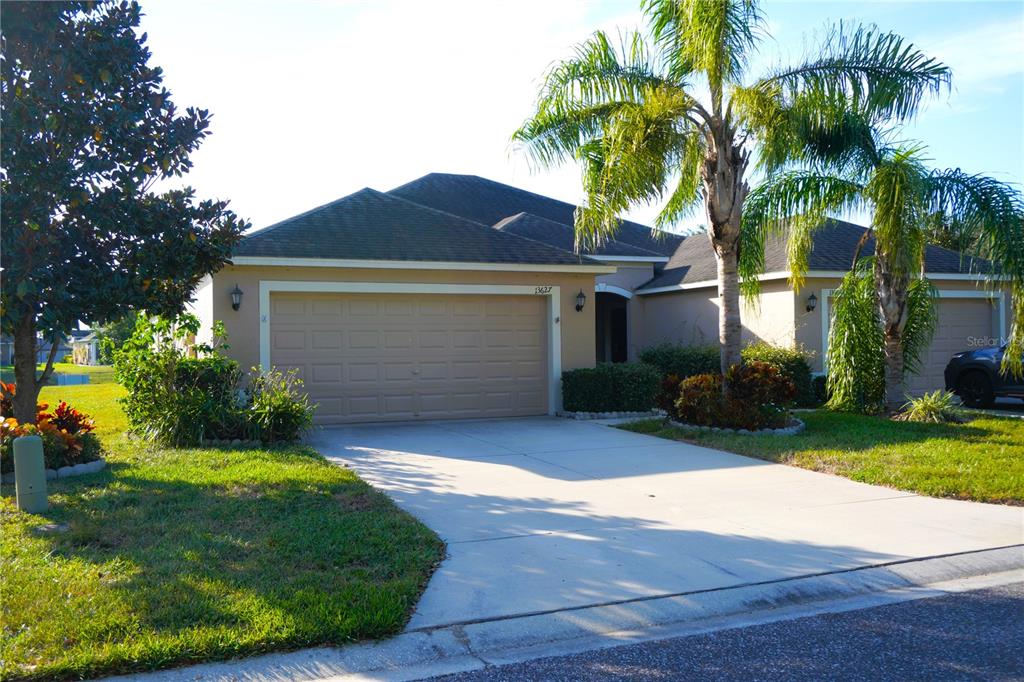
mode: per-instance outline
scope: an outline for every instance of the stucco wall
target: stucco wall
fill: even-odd
[[[812,369],[816,372],[823,371],[822,355],[823,341],[822,314],[825,308],[822,304],[823,290],[838,288],[841,280],[837,278],[809,278],[794,299],[794,318],[796,322],[796,342],[813,354]],[[984,286],[975,281],[945,280],[936,279],[932,281],[938,290],[984,292]],[[998,329],[998,302],[994,301],[993,328],[991,332],[994,337],[1008,337],[1009,326],[1012,322],[1012,309],[1008,294],[1003,294],[1006,316],[1006,325],[1002,330]],[[806,300],[812,293],[819,298],[816,310],[810,313],[806,312]]]
[[[695,345],[717,344],[719,333],[719,300],[716,286],[706,288],[639,296],[641,321],[642,335],[637,340],[638,346],[645,347],[666,341]],[[764,282],[759,302],[752,304],[741,300],[741,319],[743,326],[742,342],[764,341],[777,345],[790,346],[794,340],[794,314],[793,295],[786,282]]]
[[[228,334],[229,354],[247,368],[259,364],[259,281],[266,280],[472,284],[508,284],[538,286],[555,286],[561,288],[561,321],[562,369],[594,366],[595,361],[594,274],[565,273],[495,272],[424,270],[324,268],[320,267],[266,267],[230,265],[214,275],[210,290],[212,297],[212,319],[223,320]],[[244,293],[240,311],[231,310],[229,293],[237,283]],[[575,298],[580,289],[587,295],[587,304],[581,313],[575,311]]]
[[[615,286],[632,291],[651,280],[654,275],[654,268],[652,263],[616,262],[605,262],[605,264],[617,266],[618,270],[614,273],[597,276],[597,282]]]

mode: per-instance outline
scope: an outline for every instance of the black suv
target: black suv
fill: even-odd
[[[1024,380],[1000,373],[1000,367],[1005,350],[1005,346],[961,352],[954,354],[945,369],[945,382],[947,390],[955,392],[968,407],[989,407],[996,397],[1016,397],[1024,399]]]

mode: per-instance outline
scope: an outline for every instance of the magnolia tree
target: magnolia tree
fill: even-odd
[[[36,369],[39,338],[56,341],[82,322],[102,326],[136,309],[171,316],[181,311],[200,279],[224,266],[247,224],[237,218],[223,201],[197,200],[192,188],[155,192],[156,181],[183,175],[191,166],[189,156],[208,134],[210,115],[205,109],[178,109],[162,84],[162,69],[150,65],[145,33],[139,33],[140,7],[136,2],[4,2],[2,33],[2,107],[4,114],[2,157],[2,294],[2,333],[13,338],[16,392],[12,400],[18,422],[34,423],[39,390],[52,373],[56,342],[41,372]]]

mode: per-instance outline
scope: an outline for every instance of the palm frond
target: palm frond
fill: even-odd
[[[917,146],[896,150],[875,167],[871,178],[865,187],[864,196],[873,208],[872,227],[876,241],[876,256],[885,260],[887,271],[897,276],[911,276],[921,273],[924,268],[925,229],[927,222],[924,201],[924,180],[927,172],[920,160],[921,149]]]
[[[839,177],[803,170],[775,174],[749,193],[744,206],[739,265],[742,289],[749,296],[759,292],[757,276],[763,272],[765,261],[765,242],[773,236],[788,235],[787,248],[791,278],[795,287],[800,288],[807,269],[813,232],[823,225],[828,215],[860,207],[863,187],[857,182]]]
[[[623,107],[605,121],[601,136],[593,138],[586,146],[580,158],[584,168],[583,181],[587,202],[576,214],[577,248],[595,248],[613,234],[618,225],[618,216],[632,204],[653,202],[662,199],[671,180],[679,172],[683,158],[692,153],[692,140],[697,134],[685,125],[680,115],[688,108],[688,102],[674,91],[648,93],[643,103]]]
[[[918,373],[922,367],[922,360],[931,343],[937,323],[937,307],[938,291],[930,281],[922,277],[911,279],[907,293],[906,312],[907,316],[902,333],[904,372]]]
[[[648,19],[652,34],[656,42],[663,47],[668,75],[674,79],[683,78],[695,71],[705,74],[714,97],[720,98],[725,84],[739,81],[764,29],[764,18],[755,0],[643,0],[642,9]]]
[[[993,275],[986,281],[991,289],[998,289],[1008,279],[1011,287],[1011,299],[1014,315],[1003,369],[1019,376],[1024,375],[1022,359],[1024,355],[1024,201],[1020,192],[1011,186],[985,176],[968,174],[958,169],[934,170],[924,178],[926,210],[932,215],[938,214],[970,245],[972,254],[988,260],[997,271],[983,273]],[[976,267],[977,263],[971,260],[971,266]]]
[[[822,104],[803,92],[790,101],[784,98],[779,87],[759,88],[736,88],[732,94],[732,107],[738,122],[758,137],[758,167],[770,174],[786,167],[812,167],[864,181],[875,165],[881,160],[887,145],[888,130],[856,111],[840,108],[835,111],[825,111]]]
[[[522,145],[537,165],[546,167],[572,157],[589,138],[599,133],[608,117],[623,107],[641,102],[651,89],[683,89],[667,81],[658,74],[658,64],[639,33],[624,34],[619,48],[614,47],[606,33],[597,32],[576,47],[573,56],[552,66],[544,77],[535,112],[512,136],[513,143]]]
[[[685,136],[683,148],[677,163],[678,177],[675,187],[665,205],[654,220],[658,229],[666,229],[676,225],[678,221],[690,215],[700,202],[702,183],[700,172],[701,165],[706,153],[706,146],[703,136],[695,131]]]
[[[779,87],[789,101],[802,96],[820,104],[823,111],[855,111],[876,121],[893,119],[904,120],[912,117],[925,97],[949,87],[951,75],[950,69],[938,60],[929,57],[898,35],[871,27],[859,26],[851,32],[842,23],[829,31],[814,57],[794,67],[779,69],[757,82],[753,87],[764,88]]]
[[[865,258],[848,273],[832,296],[833,317],[830,323],[827,362],[827,385],[830,398],[825,407],[841,411],[872,413],[880,411],[884,401],[885,386],[884,367],[884,336],[880,320],[871,258]]]

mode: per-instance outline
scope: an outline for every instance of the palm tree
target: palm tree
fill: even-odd
[[[821,227],[827,214],[855,210],[868,210],[872,218],[860,244],[874,237],[874,256],[855,265],[836,294],[836,317],[832,322],[828,376],[835,406],[869,408],[880,400],[888,411],[895,412],[905,400],[903,381],[929,343],[934,327],[933,290],[924,276],[925,246],[938,229],[956,244],[966,245],[970,254],[988,259],[988,285],[997,290],[1008,280],[1012,291],[1014,319],[1003,369],[1020,372],[1024,337],[1024,202],[1015,188],[982,175],[971,175],[959,169],[931,169],[925,166],[922,146],[892,143],[872,119],[849,112],[846,125],[850,134],[845,145],[823,145],[808,139],[798,162],[805,167],[776,173],[751,193],[744,217],[744,231],[755,248],[768,234],[787,232],[792,279],[798,286],[807,268],[812,231]],[[744,254],[740,269],[746,278],[764,267],[763,252],[753,248]],[[857,372],[878,377],[879,395],[874,400],[855,394],[864,390]],[[979,263],[965,254],[964,262],[978,270]]]
[[[866,28],[847,31],[841,25],[828,33],[814,57],[792,67],[775,69],[759,78],[747,78],[748,61],[764,34],[764,19],[755,0],[643,0],[642,8],[649,24],[649,37],[636,32],[624,34],[619,48],[601,31],[577,46],[573,56],[552,66],[544,78],[535,112],[512,136],[541,168],[574,158],[581,164],[586,204],[575,216],[577,247],[598,245],[616,232],[618,215],[635,204],[666,201],[655,223],[663,229],[675,224],[702,201],[707,217],[707,234],[717,258],[720,304],[721,367],[723,372],[740,360],[741,333],[738,268],[740,236],[751,154],[758,151],[760,162],[771,168],[788,158],[796,134],[802,132],[828,137],[842,121],[842,112],[853,107],[881,118],[904,119],[914,114],[924,96],[948,84],[949,70],[892,34]]]

